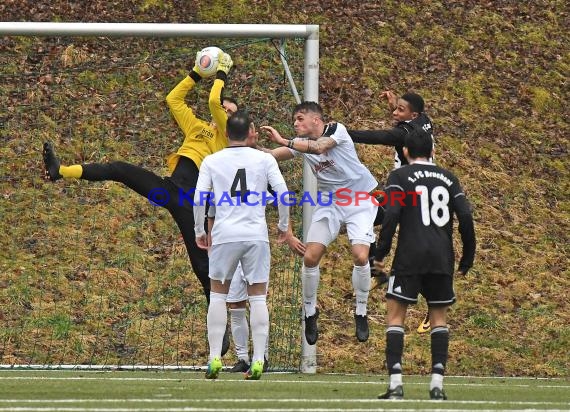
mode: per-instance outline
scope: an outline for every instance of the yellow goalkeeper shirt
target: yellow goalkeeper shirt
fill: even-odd
[[[189,158],[199,167],[206,156],[227,147],[226,127],[227,115],[222,105],[222,92],[225,82],[220,79],[215,79],[209,97],[209,107],[214,123],[214,125],[196,117],[193,111],[185,102],[186,95],[196,84],[192,77],[188,76],[177,84],[167,96],[166,100],[172,114],[185,136],[183,143],[176,153],[171,154],[167,159],[167,163],[170,173],[174,171],[181,156]]]

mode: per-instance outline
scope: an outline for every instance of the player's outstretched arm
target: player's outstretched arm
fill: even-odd
[[[223,91],[228,74],[233,65],[233,62],[229,54],[222,52],[219,59],[216,76],[209,97],[209,108],[214,122],[222,134],[226,134],[226,126],[228,117],[222,103]]]
[[[286,147],[280,147],[269,151],[274,157],[277,161],[281,161],[288,160],[294,158],[293,152]],[[288,139],[283,139],[277,130],[270,126],[261,126],[259,130],[262,130],[266,136],[272,142],[278,143],[282,139],[288,141]]]
[[[195,68],[190,71],[188,76],[183,79],[170,91],[166,97],[167,104],[175,120],[186,136],[196,119],[196,117],[193,111],[185,102],[185,98],[188,93],[196,84],[202,78]]]
[[[290,141],[291,140],[283,138],[281,134],[274,128],[271,126],[261,126],[260,128],[265,134],[269,141],[276,143],[281,146],[287,146]]]
[[[387,90],[383,92],[380,95],[381,98],[385,98],[387,100],[390,110],[396,110],[398,101],[398,97],[393,91]]]
[[[397,127],[399,126],[390,129],[372,130],[347,130],[354,143],[393,146],[402,146],[404,143],[404,139],[408,132],[402,127]],[[386,99],[389,107],[392,111],[396,109],[398,105],[398,97],[394,92],[387,90],[380,94],[380,98]]]
[[[403,145],[407,131],[401,127],[394,127],[394,128],[382,130],[347,130],[354,143],[391,146],[394,147]]]
[[[277,130],[270,126],[262,126],[261,129],[265,132],[271,142],[277,143],[277,144],[302,153],[315,154],[322,154],[336,146],[337,142],[329,136],[322,136],[315,140],[309,139],[286,139],[281,136]]]

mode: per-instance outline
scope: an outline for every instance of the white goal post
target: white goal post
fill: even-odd
[[[277,39],[296,38],[304,38],[304,100],[318,102],[319,78],[319,25],[269,24],[180,24],[158,23],[75,23],[53,22],[0,22],[0,36],[97,36],[120,37],[190,37],[197,38],[220,37],[245,38],[264,38],[268,37]],[[301,373],[316,373],[316,345],[308,345],[304,336],[304,320],[301,332],[302,346],[302,357],[300,365]],[[305,191],[311,193],[311,198],[316,198],[316,180],[305,161],[303,172],[303,186]],[[311,219],[312,207],[304,201],[303,208],[303,238],[306,239],[307,231]],[[288,71],[286,64],[284,69]]]

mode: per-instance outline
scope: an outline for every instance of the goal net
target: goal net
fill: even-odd
[[[141,35],[129,36],[92,33],[18,35],[4,29],[0,57],[0,119],[1,217],[4,230],[0,234],[1,279],[0,298],[0,354],[2,367],[145,368],[199,368],[207,362],[206,304],[200,284],[192,271],[180,232],[167,211],[157,207],[119,183],[64,179],[54,183],[43,181],[42,143],[51,140],[63,165],[121,160],[144,167],[162,176],[168,175],[164,158],[179,148],[184,137],[165,104],[165,96],[192,68],[196,51],[214,44],[232,55],[235,64],[226,84],[225,95],[235,96],[242,107],[248,108],[257,126],[271,125],[291,136],[291,110],[298,100],[292,83],[307,97],[306,39],[301,36],[273,37],[270,32],[229,36],[201,33],[197,36],[170,35],[157,31],[155,36]],[[300,262],[286,247],[272,243],[272,265],[268,303],[270,310],[270,364],[272,370],[299,370],[301,361]],[[209,119],[208,96],[213,79],[203,79],[186,97],[199,118]],[[280,166],[291,190],[303,191],[303,164],[295,162]],[[296,233],[302,237],[302,217],[299,208],[292,209]],[[268,208],[268,226],[276,227],[276,211]],[[224,361],[229,366],[235,359],[233,344]]]

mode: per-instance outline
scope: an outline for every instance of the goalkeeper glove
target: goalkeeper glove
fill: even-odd
[[[226,53],[222,53],[219,58],[219,60],[217,70],[218,72],[221,71],[225,73],[227,75],[234,64],[230,55]]]
[[[189,74],[189,75],[196,83],[202,79],[198,66],[195,63],[192,69]],[[195,61],[197,61],[200,53],[200,50],[196,55]]]

